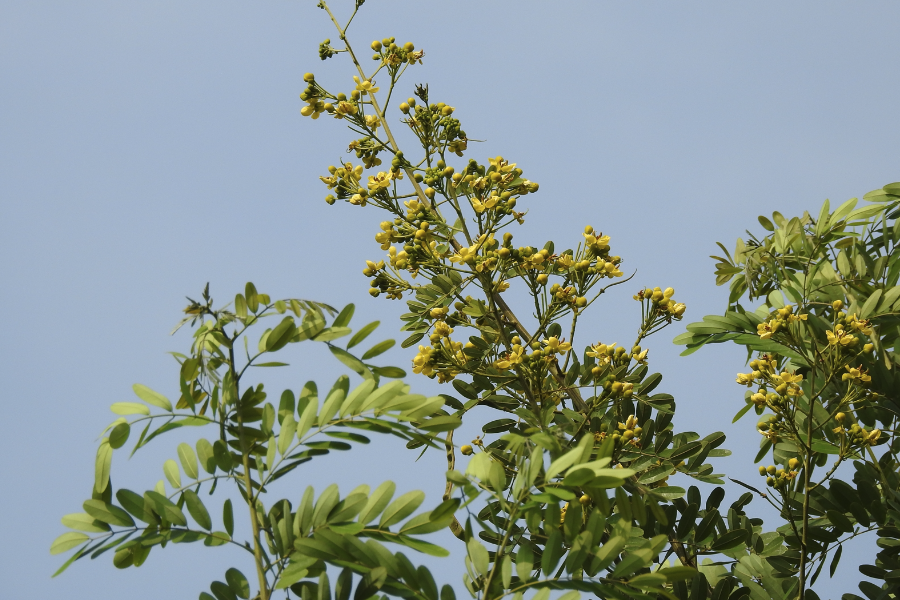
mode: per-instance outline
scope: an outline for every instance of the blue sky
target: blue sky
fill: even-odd
[[[129,398],[135,381],[177,397],[177,373],[167,352],[184,350],[187,336],[167,337],[184,303],[209,281],[213,296],[224,302],[251,280],[274,297],[305,296],[338,305],[357,303],[357,325],[379,318],[381,337],[397,337],[401,304],[368,297],[362,261],[382,254],[372,239],[382,218],[374,211],[323,203],[326,191],[319,180],[354,136],[330,118],[314,122],[299,115],[303,73],[312,70],[327,87],[350,89],[352,71],[342,55],[322,64],[317,44],[335,32],[314,2],[157,1],[144,3],[8,0],[0,5],[0,197],[0,310],[9,317],[0,349],[5,415],[0,571],[9,598],[119,598],[127,585],[132,599],[195,595],[242,556],[188,546],[156,550],[142,568],[119,572],[107,558],[77,564],[59,579],[48,579],[62,560],[47,553],[63,514],[77,511],[89,492],[97,437],[113,417],[107,406]],[[716,240],[730,247],[759,214],[816,212],[826,197],[837,203],[900,179],[896,26],[900,5],[887,2],[648,3],[497,1],[424,2],[369,0],[354,24],[350,40],[363,50],[372,39],[394,36],[426,50],[425,64],[409,72],[404,98],[416,83],[429,82],[433,100],[453,105],[473,143],[466,158],[502,155],[519,164],[542,191],[526,199],[530,217],[516,238],[533,244],[574,242],[588,223],[612,237],[613,250],[638,272],[635,286],[672,286],[688,307],[687,321],[723,311],[726,295],[712,276]],[[744,366],[740,350],[723,346],[682,359],[669,340],[682,330],[675,326],[650,341],[651,363],[680,404],[675,426],[700,432],[725,431],[731,449],[757,445],[751,422],[729,423],[743,401],[733,375]],[[298,499],[304,487],[339,480],[343,489],[394,478],[401,489],[424,489],[435,504],[443,487],[443,457],[431,453],[420,460],[390,442],[301,469],[283,493]],[[583,323],[582,341],[628,341],[636,325],[636,305],[623,288]],[[161,461],[173,457],[176,441],[163,439],[129,462],[116,456],[113,482],[145,490],[162,476]],[[265,380],[274,391],[313,379],[327,387],[342,370],[328,354],[309,347],[298,352],[293,367]],[[870,557],[846,554],[838,589],[849,592],[859,576],[852,564]],[[739,479],[756,471],[750,461],[735,457],[721,463]],[[439,580],[459,585],[458,561],[450,558]],[[410,377],[414,389],[437,392],[434,382]],[[397,350],[386,356],[407,368],[410,352]],[[817,585],[823,599],[836,586]]]

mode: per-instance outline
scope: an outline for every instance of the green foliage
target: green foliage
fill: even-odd
[[[321,179],[330,191],[326,203],[342,200],[355,207],[374,207],[384,215],[374,238],[387,256],[367,261],[362,273],[370,279],[370,294],[407,302],[402,329],[410,335],[400,346],[418,349],[412,360],[413,371],[454,387],[444,398],[453,419],[472,419],[475,406],[489,407],[501,413],[478,425],[485,435],[457,448],[451,429],[446,438],[448,466],[444,498],[459,503],[450,529],[467,547],[465,586],[474,597],[486,599],[533,592],[545,599],[552,589],[571,590],[570,599],[583,592],[614,598],[685,595],[690,580],[691,597],[727,596],[740,585],[737,575],[706,574],[699,562],[705,556],[717,556],[717,567],[782,549],[762,542],[761,522],[744,514],[750,493],[720,513],[722,488],[714,488],[702,510],[700,488],[669,485],[668,479],[675,474],[709,485],[724,482],[706,460],[727,454],[722,433],[675,432],[672,421],[676,403],[671,395],[655,391],[663,377],[649,370],[645,339],[682,317],[686,308],[669,288],[644,288],[635,295],[635,342],[623,348],[611,343],[574,344],[579,317],[625,279],[607,236],[588,225],[569,250],[551,241],[514,246],[512,229],[525,220],[524,201],[539,190],[518,165],[500,157],[450,164],[469,150],[469,139],[455,108],[432,100],[428,86],[416,85],[410,98],[395,107],[416,148],[401,148],[392,130],[397,122],[390,103],[404,73],[423,57],[413,43],[400,44],[390,37],[372,42],[374,67],[367,73],[326,1],[318,4],[332,20],[355,72],[350,92],[331,91],[311,73],[306,74],[302,114],[316,120],[323,113],[344,121],[357,137],[349,146],[362,163],[331,166]],[[532,314],[515,314],[504,296],[519,293]],[[471,457],[463,473],[455,468],[456,449]],[[719,580],[731,587],[714,590]]]
[[[761,238],[738,239],[733,258],[721,244],[725,257],[716,256],[718,284],[730,283],[730,302],[724,316],[706,316],[674,341],[687,345],[686,355],[707,344],[731,341],[747,348],[750,373],[739,374],[737,382],[749,388],[735,422],[751,410],[762,417],[755,426],[762,438],[757,463],[771,452],[773,465],[759,468],[785,523],[777,529],[785,541],[785,552],[762,561],[744,562],[734,571],[742,581],[752,576],[802,592],[820,576],[827,562],[832,575],[840,560],[843,542],[869,532],[878,532],[876,564],[859,568],[864,575],[884,581],[881,588],[865,581],[859,588],[869,599],[900,591],[892,573],[900,567],[896,552],[900,545],[900,504],[896,428],[900,407],[898,398],[900,355],[900,220],[900,184],[893,183],[864,196],[869,203],[858,208],[855,197],[832,211],[827,200],[815,219],[809,213],[788,219],[776,212],[770,219],[761,216],[758,221],[770,233]],[[755,311],[740,305],[742,299],[764,301]],[[843,464],[852,465],[852,483],[839,478],[848,474]]]
[[[402,381],[385,381],[386,373],[404,375],[399,368],[373,365],[332,343],[350,334],[351,303],[328,325],[329,316],[337,312],[325,304],[296,299],[272,301],[248,282],[244,293],[236,295],[233,310],[215,309],[207,288],[200,303],[192,300],[183,323],[196,325],[189,354],[176,353],[181,396],[175,403],[144,385],[133,386],[139,402],[115,403],[111,409],[122,417],[111,423],[97,453],[93,497],[83,503],[84,512],[63,516],[62,523],[73,530],[60,536],[51,547],[52,554],[75,551],[58,573],[82,557],[95,558],[111,549],[116,568],[139,567],[154,548],[173,543],[203,542],[206,546],[232,544],[249,552],[255,565],[260,598],[268,598],[274,589],[287,589],[302,597],[310,584],[301,582],[308,577],[318,578],[320,592],[327,586],[326,564],[344,568],[339,590],[348,595],[353,574],[357,574],[357,594],[367,598],[376,591],[407,597],[427,597],[418,581],[408,582],[398,564],[410,565],[404,554],[390,552],[387,543],[440,557],[447,551],[417,537],[447,527],[453,511],[414,513],[424,500],[423,492],[411,492],[388,504],[396,486],[388,481],[373,492],[364,484],[342,498],[336,485],[330,485],[317,498],[311,486],[300,499],[268,499],[266,487],[315,457],[369,443],[366,433],[393,435],[412,445],[436,447],[430,428],[445,432],[461,422],[443,409],[444,399],[413,395]],[[320,403],[317,384],[309,382],[298,392],[283,390],[277,409],[270,401],[262,383],[253,383],[254,367],[288,366],[271,360],[272,354],[301,341],[323,342],[345,365],[351,361],[363,381],[351,390],[349,377],[341,376]],[[140,430],[131,453],[147,446],[152,439],[183,427],[208,427],[210,439],[200,438],[194,447],[184,442],[177,444],[176,458],[163,461],[164,480],[142,493],[124,489],[113,490],[110,476],[114,451],[125,446],[133,428]],[[250,598],[251,583],[238,569],[230,568],[201,598]],[[225,499],[221,509],[214,493],[233,486],[243,500],[252,531],[251,540],[234,540],[234,511],[231,499]],[[250,337],[268,324],[255,339],[255,350],[251,350]],[[366,335],[374,330],[372,324],[363,327]],[[370,577],[379,568],[384,574]]]
[[[526,198],[540,189],[517,164],[499,157],[449,164],[471,150],[456,108],[430,99],[428,86],[417,85],[389,116],[392,98],[406,69],[421,63],[424,52],[389,37],[371,43],[373,67],[368,75],[345,35],[363,1],[357,0],[344,26],[323,0],[318,3],[337,29],[337,47],[327,38],[318,49],[322,60],[346,53],[355,73],[350,92],[330,92],[308,72],[301,113],[315,120],[324,113],[345,122],[356,137],[348,146],[360,162],[328,167],[326,200],[382,211],[376,242],[387,256],[364,263],[371,296],[406,301],[409,311],[401,317],[414,372],[449,385],[447,394],[431,398],[410,393],[401,368],[368,363],[394,346],[394,341],[366,342],[378,323],[352,331],[353,304],[340,311],[303,299],[272,300],[249,283],[230,310],[214,308],[208,292],[188,306],[184,322],[196,327],[189,354],[178,354],[180,399],[174,403],[142,384],[133,388],[140,402],[119,402],[97,453],[93,497],[62,523],[73,530],[54,541],[52,553],[74,551],[68,562],[112,550],[116,567],[141,566],[154,546],[201,541],[208,546],[235,544],[251,553],[257,582],[232,568],[200,598],[270,598],[275,590],[307,600],[366,600],[380,594],[427,600],[455,600],[455,592],[387,543],[435,556],[448,552],[420,537],[449,527],[465,549],[463,585],[475,599],[545,600],[558,589],[563,600],[577,600],[582,592],[604,598],[726,600],[802,597],[828,561],[833,574],[844,541],[864,531],[878,530],[881,553],[864,574],[882,578],[892,593],[900,536],[893,420],[900,410],[894,399],[900,264],[892,255],[900,234],[893,212],[900,201],[896,184],[868,196],[876,205],[857,209],[852,201],[831,212],[827,202],[819,217],[759,219],[770,235],[742,243],[716,265],[719,283],[733,282],[727,314],[706,317],[677,339],[691,352],[708,343],[733,341],[761,354],[738,382],[759,387],[739,413],[773,411],[757,428],[764,437],[758,460],[772,452],[774,464],[762,469],[769,493],[739,481],[749,491],[726,507],[723,476],[707,461],[727,455],[725,434],[674,430],[675,399],[658,389],[663,377],[650,371],[646,341],[686,313],[672,288],[645,287],[632,296],[636,339],[627,346],[604,342],[574,344],[580,317],[627,282],[609,238],[589,224],[567,250],[550,241],[513,245],[513,229],[524,221]],[[418,453],[434,447],[446,451],[446,483],[441,504],[422,513],[423,491],[399,494],[393,481],[341,495],[336,485],[306,489],[301,498],[269,500],[266,487],[317,456],[367,443],[374,434],[394,435]],[[303,341],[322,342],[333,356],[362,380],[353,389],[344,375],[322,394],[313,381],[270,402],[254,367],[286,367],[269,355]],[[114,452],[131,442],[134,452],[163,434],[184,427],[208,427],[212,434],[192,446],[183,442],[163,465],[164,480],[142,493],[111,487]],[[213,495],[220,483],[236,486],[252,531],[249,541],[234,540],[235,511],[231,498],[213,506],[199,491]],[[745,510],[756,495],[778,507],[786,524],[769,533]],[[484,435],[458,446],[452,436],[462,422],[487,413],[476,406],[497,411],[478,425]],[[417,147],[402,149],[392,131],[398,119]],[[857,467],[852,486],[835,477],[845,461]],[[745,295],[766,300],[760,309],[748,312],[737,301]],[[505,297],[517,293],[530,314],[514,313]],[[456,469],[456,451],[471,457],[465,469]],[[870,584],[860,584],[868,598],[885,597]],[[265,321],[265,328],[250,344],[248,331]],[[835,459],[834,466],[814,480],[813,473]],[[888,450],[879,459],[872,449],[881,444]]]

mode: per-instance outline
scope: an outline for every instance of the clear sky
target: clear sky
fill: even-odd
[[[303,72],[314,71],[327,88],[351,90],[351,71],[341,55],[323,64],[316,55],[319,41],[337,36],[314,1],[157,0],[150,2],[5,0],[0,6],[0,312],[8,316],[0,349],[4,415],[0,572],[4,598],[115,599],[128,587],[129,598],[194,597],[229,566],[251,567],[241,555],[194,546],[155,549],[142,568],[117,571],[108,557],[78,563],[57,580],[48,578],[63,560],[47,553],[64,513],[77,512],[90,491],[97,437],[113,417],[107,406],[131,397],[131,383],[140,382],[177,397],[177,372],[167,352],[185,349],[186,336],[167,337],[188,295],[197,296],[207,280],[215,297],[224,303],[250,279],[274,297],[299,296],[358,306],[356,325],[381,318],[381,337],[396,337],[402,304],[368,297],[362,261],[381,255],[373,239],[382,215],[344,205],[327,207],[319,178],[355,137],[330,118],[314,122],[299,116]],[[613,248],[638,275],[634,286],[672,286],[688,307],[687,322],[723,310],[727,292],[714,286],[712,253],[756,225],[757,214],[816,212],[825,198],[840,202],[900,179],[897,27],[900,5],[892,2],[631,2],[506,0],[441,2],[369,0],[350,35],[359,48],[388,35],[426,50],[425,64],[410,71],[402,98],[418,83],[429,82],[433,100],[453,105],[469,137],[487,141],[471,145],[467,157],[503,156],[520,165],[542,190],[524,203],[531,213],[517,240],[574,244],[587,223],[611,236]],[[744,401],[733,375],[744,367],[740,350],[720,346],[682,359],[670,342],[681,326],[667,330],[649,343],[651,362],[679,403],[677,428],[728,434],[727,448],[756,447],[752,422],[729,423]],[[298,500],[304,487],[340,479],[342,490],[391,478],[403,489],[424,489],[435,505],[443,487],[444,457],[432,452],[420,460],[391,442],[302,467],[283,493]],[[628,341],[637,325],[633,290],[620,290],[583,325],[582,341]],[[161,439],[129,462],[117,454],[113,467],[114,484],[144,490],[162,477],[161,461],[174,456],[175,439]],[[269,389],[298,388],[309,378],[327,387],[342,370],[330,356],[310,347],[299,353],[293,368],[271,376]],[[822,598],[855,589],[855,563],[873,560],[858,545],[839,573],[839,586],[819,582]],[[460,549],[452,536],[441,536],[456,557],[442,563],[437,580],[460,586]],[[737,477],[752,478],[755,466],[734,456],[722,465]],[[396,350],[386,356],[408,369],[411,352]],[[436,392],[434,382],[410,377],[417,391]]]

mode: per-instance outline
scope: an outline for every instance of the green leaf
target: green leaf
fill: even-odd
[[[112,449],[117,449],[123,446],[128,440],[130,433],[130,425],[126,422],[121,422],[114,427],[110,433],[109,438],[109,444]]]
[[[731,530],[725,534],[718,537],[710,547],[711,550],[716,551],[723,551],[733,548],[746,542],[749,536],[748,532],[743,529]]]
[[[164,396],[141,384],[133,384],[133,392],[142,400],[147,403],[163,409],[163,410],[171,412],[172,408],[171,402]]]
[[[438,531],[444,529],[449,525],[453,518],[453,513],[446,514],[436,520],[431,520],[431,513],[423,513],[414,517],[402,525],[398,532],[405,535],[421,535]]]
[[[451,554],[445,549],[437,545],[416,538],[405,536],[399,536],[392,541],[400,543],[408,547],[428,555],[438,557],[446,557]]]
[[[651,490],[652,494],[667,500],[672,500],[683,497],[686,493],[683,488],[675,486],[663,486]]]
[[[866,319],[873,313],[882,296],[882,289],[876,289],[863,305],[860,311],[859,319]]]
[[[181,480],[179,467],[175,461],[171,459],[165,461],[163,467],[164,475],[172,487],[176,489],[181,488]]]
[[[109,477],[113,450],[109,443],[108,439],[104,439],[98,448],[95,463],[95,473],[94,488],[95,492],[100,493],[105,491],[109,483]]]
[[[476,572],[483,576],[487,575],[489,567],[489,555],[485,546],[475,537],[471,537],[467,542],[467,547],[468,555]]]
[[[187,526],[187,520],[180,508],[163,495],[155,491],[147,491],[144,495],[149,500],[155,511],[160,517],[170,523],[183,526]]]
[[[348,350],[359,344],[367,337],[380,325],[380,321],[375,321],[366,325],[357,332],[350,340],[346,346]]]
[[[87,513],[75,513],[62,516],[62,524],[68,528],[80,531],[95,533],[101,533],[110,531],[109,525],[96,519]]]
[[[287,316],[277,325],[271,331],[265,340],[265,350],[268,352],[275,352],[286,346],[291,340],[297,332],[297,328],[293,317]]]
[[[249,599],[250,595],[250,586],[246,577],[237,569],[233,568],[229,568],[226,572],[226,581],[230,589],[240,598],[245,599]]]
[[[134,526],[134,522],[130,515],[123,509],[104,501],[97,499],[90,499],[83,502],[83,507],[86,513],[101,521],[112,525],[124,527],[130,527]]]
[[[284,417],[278,436],[277,448],[280,454],[283,456],[288,452],[295,437],[297,430],[297,425],[292,412]]]
[[[134,402],[119,402],[111,405],[111,411],[116,414],[121,415],[131,415],[135,414],[146,415],[150,415],[150,410],[146,405]]]
[[[210,585],[210,589],[217,600],[237,600],[237,596],[226,583],[219,581],[213,581]]]
[[[593,441],[593,437],[585,434],[579,442],[578,446],[550,463],[546,473],[545,479],[549,481],[556,475],[561,473],[575,464],[583,461],[586,449],[590,453],[590,447]]]
[[[407,493],[396,499],[385,509],[379,522],[379,528],[385,528],[399,522],[405,518],[418,508],[425,499],[425,495],[423,491],[416,490]]]
[[[555,568],[565,551],[562,542],[562,534],[558,528],[554,528],[550,534],[542,555],[541,565],[541,569],[545,576],[550,575]]]
[[[519,547],[516,558],[516,573],[521,580],[526,583],[532,579],[532,575],[534,568],[534,554],[530,546],[530,545],[522,543]]]
[[[597,550],[590,566],[591,570],[595,572],[605,568],[611,564],[618,556],[621,551],[625,546],[627,539],[621,535],[617,535],[612,537],[601,547]]]
[[[770,220],[764,216],[760,215],[758,218],[759,223],[761,224],[764,229],[771,232],[775,230],[774,226]]]
[[[358,408],[374,390],[375,382],[373,379],[366,379],[349,394],[341,405],[339,413],[341,417],[358,414]]]
[[[394,346],[396,342],[392,338],[378,343],[365,352],[362,357],[362,360],[367,360],[382,354]]]
[[[351,303],[346,305],[335,318],[332,324],[333,327],[345,327],[349,324],[355,312],[355,305]]]
[[[234,525],[233,508],[231,499],[226,499],[223,506],[223,523],[227,533],[228,533],[229,537],[233,537]]]
[[[406,377],[406,373],[402,368],[390,366],[384,367],[373,366],[371,369],[373,373],[386,378],[398,379]]]
[[[90,540],[89,536],[83,533],[77,532],[66,532],[55,539],[51,546],[50,551],[52,555],[60,554],[78,546]]]
[[[208,511],[197,494],[192,490],[188,489],[183,492],[185,503],[191,516],[198,525],[204,529],[211,530],[212,526],[211,519]]]
[[[148,524],[157,524],[157,520],[154,516],[152,510],[147,507],[148,502],[144,497],[130,490],[122,488],[116,492],[116,497],[124,509],[133,516]]]
[[[296,435],[300,440],[307,433],[316,421],[316,414],[318,410],[318,399],[314,396],[304,409],[296,428]],[[320,426],[325,424],[320,422]]]
[[[381,484],[370,496],[366,505],[359,514],[358,521],[363,524],[367,524],[374,520],[385,508],[391,500],[396,489],[396,485],[391,481],[386,481]]]
[[[690,567],[678,565],[680,566],[675,566],[661,569],[657,572],[665,576],[668,582],[674,582],[691,579],[697,574],[697,570]]]
[[[192,479],[196,480],[199,476],[198,465],[198,459],[192,447],[186,443],[183,442],[178,445],[177,453],[183,469],[186,475]]]
[[[216,468],[216,463],[214,455],[214,450],[212,444],[204,438],[201,438],[197,440],[196,447],[200,465],[208,474],[215,474]]]
[[[335,346],[329,346],[329,349],[336,358],[346,366],[361,376],[370,376],[370,373],[365,365],[358,359],[348,352]]]
[[[348,335],[353,331],[348,327],[336,327],[332,327],[324,329],[310,339],[321,342],[331,341]]]

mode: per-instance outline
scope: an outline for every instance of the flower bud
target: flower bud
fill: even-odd
[[[410,108],[409,104],[404,102],[399,105],[399,108],[402,113],[407,114],[409,113]]]
[[[586,507],[590,505],[591,501],[590,497],[586,494],[584,494],[579,498],[579,502],[582,506]]]
[[[545,273],[540,273],[536,278],[537,283],[540,285],[545,285],[548,281],[548,275]],[[502,254],[503,250],[506,250],[508,254],[508,250],[504,248],[500,251]]]
[[[832,308],[836,311],[840,310],[843,306],[843,302],[840,300],[836,300],[832,302]]]
[[[314,75],[311,73],[305,73],[303,77],[304,81],[309,83],[314,81]]]
[[[466,444],[466,445],[461,446],[460,450],[462,454],[468,456],[473,454],[473,449],[471,445]]]
[[[376,52],[379,52],[382,48],[382,42],[376,40],[371,43],[371,49]]]

